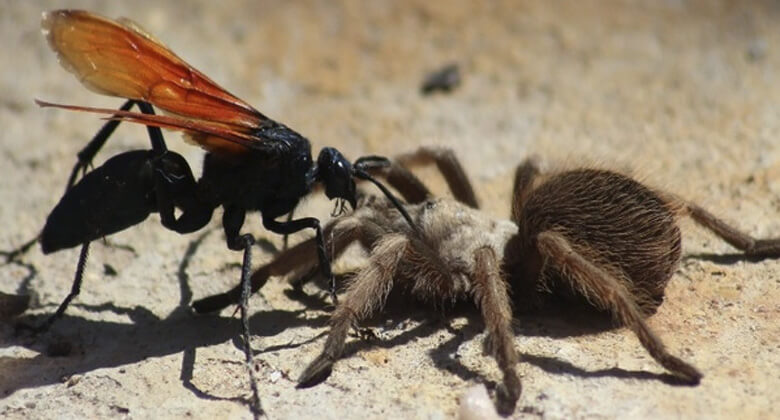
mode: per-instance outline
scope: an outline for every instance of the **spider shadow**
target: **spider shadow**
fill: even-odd
[[[361,336],[360,340],[348,342],[345,347],[342,358],[350,357],[363,350],[376,346],[383,348],[390,348],[408,343],[416,339],[428,336],[440,330],[442,323],[446,322],[442,314],[432,311],[430,307],[414,299],[410,301],[408,294],[392,290],[387,299],[383,309],[361,322],[365,328],[361,330],[353,328],[353,335]],[[284,292],[288,297],[299,302],[308,308],[328,312],[328,317],[333,308],[325,293],[317,295],[304,293],[300,290],[294,288]],[[373,330],[392,331],[405,330],[388,340],[379,340]],[[337,283],[341,292],[345,281],[352,273],[336,275]],[[317,287],[326,290],[326,283],[317,280]],[[306,342],[311,342],[327,334],[327,330]],[[418,324],[409,329],[405,329],[409,323]]]
[[[387,340],[358,340],[347,343],[342,358],[350,357],[363,350],[373,347],[390,348],[432,335],[444,327],[452,336],[427,352],[436,367],[449,372],[468,382],[479,380],[492,390],[497,386],[495,381],[485,379],[485,373],[465,365],[458,354],[458,348],[483,334],[484,327],[480,314],[472,304],[466,302],[455,305],[446,316],[421,303],[410,312],[407,295],[404,306],[392,307],[389,300],[385,316],[378,316],[368,320],[367,325],[374,325],[381,319],[399,325],[406,321],[417,322],[415,326]],[[608,313],[598,311],[584,303],[572,302],[552,302],[529,314],[515,314],[513,329],[516,337],[542,337],[563,338],[598,334],[618,328]],[[622,369],[617,367],[589,370],[560,359],[520,352],[521,363],[529,363],[551,374],[576,376],[585,379],[606,377],[647,381],[653,380],[676,386],[688,386],[671,374]],[[465,315],[467,323],[455,329],[446,318]]]
[[[732,265],[741,262],[757,263],[764,260],[776,258],[777,257],[757,256],[749,256],[742,253],[730,253],[726,254],[706,253],[700,253],[696,254],[691,254],[683,257],[683,261],[694,260],[702,260],[712,262],[721,265]]]
[[[531,314],[516,314],[513,329],[516,337],[540,337],[563,338],[598,334],[618,328],[609,314],[596,310],[588,305],[557,302]],[[657,373],[645,371],[623,369],[616,367],[592,370],[582,368],[564,360],[520,351],[519,355],[521,363],[529,363],[548,373],[558,375],[568,375],[586,379],[608,377],[622,379],[630,379],[646,381],[653,380],[676,386],[690,386],[669,373]],[[484,331],[484,326],[478,316],[471,316],[464,327],[453,333],[453,337],[439,346],[433,351],[434,359],[438,366],[452,372],[465,381],[476,379],[483,375],[462,364],[458,358],[453,356],[462,343],[472,339]],[[486,384],[490,390],[497,385],[489,380]]]

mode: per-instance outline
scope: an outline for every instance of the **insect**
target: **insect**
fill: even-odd
[[[207,224],[218,207],[224,208],[222,220],[228,248],[244,252],[241,281],[246,282],[250,271],[250,249],[255,241],[253,235],[240,233],[247,212],[258,211],[262,216],[263,226],[270,231],[285,235],[307,229],[315,230],[320,268],[327,278],[332,278],[319,220],[312,217],[277,222],[280,216],[290,214],[300,200],[321,183],[328,198],[337,200],[342,209],[345,201],[356,206],[355,177],[373,182],[404,212],[392,194],[365,171],[369,168],[386,164],[387,159],[371,156],[358,159],[353,166],[336,148],[322,148],[316,162],[312,159],[310,142],[299,133],[267,117],[214,82],[180,58],[133,22],[125,19],[111,20],[85,11],[58,10],[44,13],[42,19],[43,32],[62,65],[90,89],[101,94],[126,98],[127,102],[118,110],[65,105],[36,101],[42,106],[106,114],[109,120],[80,153],[69,180],[66,192],[49,216],[39,239],[44,253],[82,245],[76,276],[71,292],[41,329],[45,329],[62,314],[69,303],[79,292],[89,242],[138,224],[154,212],[159,213],[163,226],[181,234],[199,230]],[[117,154],[89,173],[89,164],[122,120],[147,125],[152,150],[135,150]],[[177,153],[167,150],[160,128],[182,131],[188,140],[206,150],[202,176],[196,180],[187,161]],[[155,115],[153,107],[163,110],[168,115]],[[135,104],[141,112],[130,111]]]
[[[222,221],[229,249],[245,251],[245,260],[254,239],[251,235],[240,233],[247,211],[260,211],[265,229],[280,234],[289,234],[305,229],[316,230],[322,274],[332,278],[318,219],[311,217],[279,222],[277,218],[292,211],[302,197],[308,194],[316,184],[324,184],[326,197],[355,205],[355,178],[367,179],[377,184],[402,211],[396,199],[366,172],[366,168],[385,164],[386,159],[372,156],[361,158],[353,166],[337,149],[326,147],[313,162],[310,143],[305,137],[264,115],[222,88],[185,62],[134,23],[125,19],[114,21],[85,11],[58,10],[43,13],[42,28],[50,47],[57,53],[60,63],[90,89],[99,93],[129,99],[119,110],[63,105],[37,101],[40,106],[108,114],[110,119],[80,153],[70,177],[65,195],[52,211],[40,236],[44,253],[77,246],[122,230],[141,222],[154,212],[159,212],[163,226],[178,233],[193,232],[205,226],[218,206],[224,209]],[[147,125],[152,146],[152,150],[136,150],[118,154],[88,173],[89,164],[122,120]],[[186,160],[180,154],[167,150],[160,127],[182,131],[187,139],[206,150],[202,177],[196,181]],[[171,115],[155,115],[152,106],[162,109]],[[82,268],[86,258],[86,245],[78,265]],[[131,112],[132,105],[137,105],[142,112]],[[79,172],[85,173],[76,183]]]
[[[311,386],[325,379],[342,353],[349,328],[381,309],[391,289],[401,288],[427,301],[450,301],[471,298],[480,309],[487,333],[486,344],[504,376],[496,391],[496,406],[503,415],[513,412],[522,388],[514,366],[520,360],[515,347],[510,296],[536,293],[553,300],[569,297],[579,298],[600,309],[609,311],[620,324],[631,329],[653,359],[684,383],[697,385],[703,375],[692,365],[671,354],[643,320],[661,304],[665,287],[679,263],[681,236],[675,219],[685,214],[749,256],[780,257],[780,239],[757,240],[726,224],[695,204],[645,186],[631,178],[608,170],[581,168],[543,176],[530,159],[516,169],[511,220],[497,220],[479,211],[473,188],[453,153],[443,149],[424,149],[402,157],[383,171],[388,182],[399,190],[410,204],[407,209],[419,231],[412,230],[389,201],[375,196],[362,197],[355,212],[325,225],[326,245],[334,248],[334,259],[353,241],[370,251],[367,262],[350,281],[331,318],[331,328],[321,354],[309,364],[299,378],[299,386]],[[285,251],[252,275],[252,290],[260,289],[270,276],[284,275],[300,267],[303,259],[315,265],[313,239]],[[435,161],[456,199],[433,198],[427,188],[403,166]],[[198,301],[193,306],[199,312],[215,311],[238,301],[239,288]]]

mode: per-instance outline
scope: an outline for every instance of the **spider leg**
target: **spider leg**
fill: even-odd
[[[353,324],[363,319],[382,308],[389,293],[393,286],[393,278],[399,263],[405,255],[410,240],[401,234],[389,234],[378,240],[370,255],[367,265],[354,278],[348,287],[346,294],[343,300],[336,308],[331,318],[331,329],[323,349],[319,356],[310,363],[298,379],[299,387],[307,387],[315,385],[325,379],[330,374],[333,365],[343,352],[348,331]]]
[[[474,252],[474,298],[481,311],[488,333],[486,344],[499,366],[504,376],[503,382],[497,389],[497,406],[500,413],[507,415],[513,412],[522,389],[520,380],[515,369],[518,359],[514,343],[514,336],[511,325],[512,319],[512,310],[505,280],[501,277],[500,264],[492,248],[484,247]]]
[[[417,204],[433,196],[429,190],[418,177],[413,174],[407,167],[414,166],[436,164],[454,196],[458,201],[474,208],[478,208],[479,204],[468,176],[454,153],[451,149],[442,147],[422,147],[414,152],[403,154],[392,160],[390,165],[385,167],[373,168],[369,171],[373,175],[381,174],[391,186],[399,192],[407,203]]]
[[[351,215],[332,220],[326,227],[323,234],[326,238],[326,248],[334,253],[333,260],[337,259],[347,246],[353,242],[358,241],[363,248],[368,250],[372,248],[377,239],[386,233],[386,229],[371,221],[355,215]],[[290,280],[290,284],[296,289],[300,290],[304,285],[321,275],[316,264],[297,271],[304,273]]]
[[[398,191],[406,202],[412,204],[417,204],[433,196],[421,180],[405,167],[395,161],[391,161],[390,166],[375,170],[382,175],[390,185]]]
[[[546,231],[537,235],[537,247],[544,260],[551,262],[560,270],[568,281],[587,298],[599,306],[610,310],[617,319],[636,334],[641,344],[656,361],[673,374],[687,383],[694,385],[699,383],[702,375],[696,368],[667,352],[663,343],[650,329],[643,320],[640,309],[625,285],[608,272],[586,259],[575,250],[563,235],[552,231]]]
[[[466,173],[452,149],[444,147],[422,147],[413,152],[401,155],[395,159],[399,164],[406,167],[420,165],[427,165],[435,163],[456,199],[457,200],[473,208],[479,208],[479,204],[472,185]]]
[[[731,245],[744,252],[746,256],[765,257],[780,257],[780,238],[766,239],[756,239],[721,220],[706,210],[691,202],[684,202],[684,212],[688,214],[695,222],[711,231]]]
[[[539,172],[537,161],[533,158],[529,158],[522,162],[516,169],[513,188],[512,211],[512,220],[517,223],[520,219],[523,205],[527,200],[528,196],[532,190],[534,179],[538,176]]]

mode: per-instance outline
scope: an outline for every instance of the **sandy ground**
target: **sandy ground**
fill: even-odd
[[[508,215],[512,170],[525,156],[538,155],[551,167],[594,161],[615,168],[632,168],[643,179],[691,198],[756,236],[780,236],[780,2],[716,1],[490,2],[477,9],[468,1],[330,2],[326,1],[164,2],[21,2],[1,0],[0,33],[6,45],[0,51],[0,169],[0,249],[10,249],[35,235],[61,194],[76,153],[101,124],[94,116],[36,108],[33,98],[97,106],[118,106],[119,100],[91,94],[59,66],[39,32],[40,11],[66,5],[134,19],[196,67],[257,108],[312,138],[314,149],[335,145],[353,158],[365,154],[391,155],[434,143],[454,148],[477,184],[485,211],[502,218]],[[0,418],[248,418],[248,388],[236,322],[230,309],[217,316],[193,317],[188,303],[236,284],[240,254],[226,250],[217,217],[201,232],[181,237],[162,228],[155,214],[147,222],[94,245],[81,294],[52,332],[31,340],[14,337],[11,324],[0,324]],[[516,345],[524,360],[518,367],[525,387],[513,418],[773,418],[780,395],[780,261],[744,261],[734,249],[688,222],[683,223],[685,259],[667,289],[667,300],[648,322],[672,350],[706,374],[699,387],[674,386],[628,330],[591,327],[588,316],[575,320],[535,315],[518,316]],[[493,361],[481,356],[482,325],[473,309],[438,312],[416,307],[397,308],[369,323],[379,340],[363,342],[352,336],[347,352],[325,384],[296,391],[294,379],[321,348],[328,316],[324,294],[313,288],[303,297],[291,294],[285,281],[273,281],[250,301],[263,404],[270,418],[399,419],[456,417],[460,398],[471,385],[486,383],[491,391],[500,377]],[[49,314],[69,290],[78,249],[43,256],[36,247],[17,263],[0,266],[0,292],[33,294],[33,307],[22,319]],[[452,93],[421,97],[418,86],[425,74],[450,62],[460,63],[464,83]],[[147,145],[142,127],[121,127],[99,158]],[[170,135],[169,143],[198,167],[203,153]],[[300,211],[326,219],[332,205],[316,196]],[[278,247],[282,240],[264,230],[255,216],[244,227]],[[346,272],[361,263],[357,257],[340,261],[335,269]],[[255,263],[269,260],[273,253],[257,248]],[[70,345],[65,358],[48,355]],[[422,172],[435,185],[442,185],[430,172]]]

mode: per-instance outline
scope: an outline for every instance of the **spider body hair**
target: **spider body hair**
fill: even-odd
[[[541,283],[549,291],[563,293],[567,291],[565,278],[571,274],[560,267],[545,263],[539,249],[538,236],[545,231],[565,238],[573,250],[598,266],[622,284],[637,303],[643,315],[653,314],[662,301],[665,288],[678,266],[681,256],[681,234],[676,222],[678,206],[665,200],[656,192],[626,175],[607,170],[586,168],[562,171],[548,177],[540,182],[516,185],[511,219],[520,229],[518,238],[509,254],[513,257],[506,260],[511,266],[506,271],[512,275],[512,283],[520,289],[531,291]],[[576,292],[601,309],[607,309],[585,289],[579,288]]]

